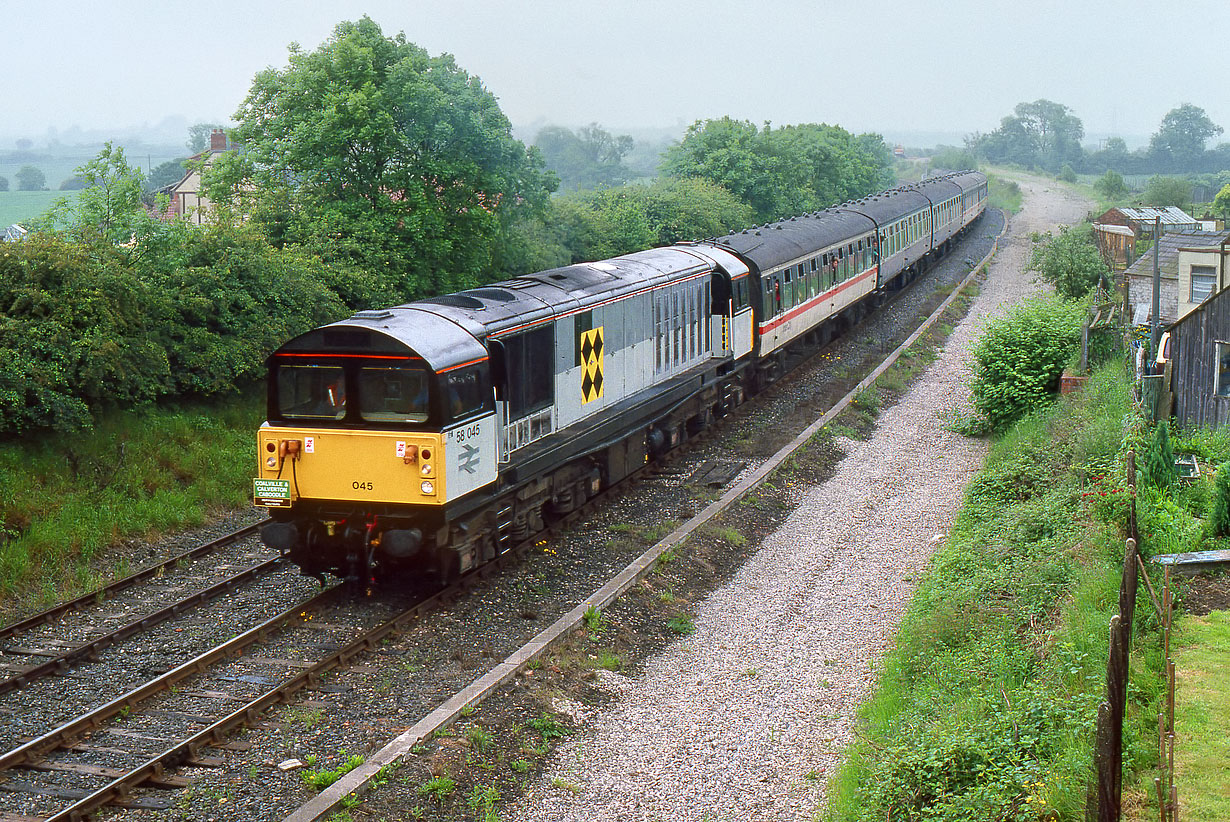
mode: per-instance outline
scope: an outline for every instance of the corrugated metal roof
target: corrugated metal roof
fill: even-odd
[[[1111,224],[1098,224],[1096,223],[1092,225],[1094,229],[1102,232],[1130,236],[1134,236],[1134,232],[1130,227]]]
[[[1162,224],[1185,224],[1189,225],[1197,223],[1196,219],[1177,207],[1166,207],[1162,208],[1143,206],[1138,208],[1120,207],[1119,211],[1130,219],[1145,222],[1152,223],[1160,216]]]
[[[1162,277],[1178,278],[1178,256],[1180,248],[1206,247],[1215,246],[1230,235],[1230,230],[1219,232],[1172,232],[1163,234],[1157,247],[1158,264]],[[1149,248],[1124,272],[1130,276],[1152,276],[1154,261],[1153,249]]]

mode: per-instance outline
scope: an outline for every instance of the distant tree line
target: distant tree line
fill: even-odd
[[[35,223],[26,241],[0,246],[0,435],[43,429],[79,430],[104,411],[173,397],[223,395],[262,377],[266,355],[287,338],[352,311],[462,289],[521,273],[722,233],[866,194],[892,183],[890,153],[878,135],[854,135],[828,124],[769,127],[726,118],[696,123],[666,156],[659,179],[633,182],[625,164],[630,142],[596,127],[548,130],[539,148],[519,143],[492,93],[446,55],[435,57],[366,19],[338,25],[329,41],[310,53],[292,45],[288,67],[257,74],[230,135],[242,148],[218,156],[204,171],[205,192],[214,205],[206,226],[156,219],[168,202],[149,193],[156,181],[177,179],[184,161],[156,168],[150,180],[111,144],[75,172],[84,187]],[[203,127],[189,148],[209,137]],[[564,180],[570,190],[552,196]]]
[[[1087,151],[1080,143],[1085,135],[1082,121],[1067,106],[1042,98],[1031,103],[1019,103],[1012,114],[1003,118],[999,127],[989,133],[972,135],[966,142],[966,150],[992,163],[1013,164],[1058,175],[1066,167],[1080,173],[1099,174],[1112,170],[1121,175],[1198,173],[1214,173],[1230,169],[1230,143],[1221,143],[1209,149],[1209,142],[1223,133],[1222,127],[1214,124],[1200,107],[1185,102],[1165,115],[1147,147],[1130,152],[1122,138],[1112,137],[1095,151]]]

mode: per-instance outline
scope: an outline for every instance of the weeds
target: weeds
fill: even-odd
[[[456,782],[448,776],[436,776],[417,787],[417,794],[432,799],[441,804],[456,790]]]
[[[330,786],[343,776],[363,764],[364,757],[357,755],[351,755],[343,763],[333,770],[320,770],[312,769],[302,772],[302,778],[304,783],[315,790],[320,791]],[[308,764],[314,764],[314,757],[309,758],[313,761]]]

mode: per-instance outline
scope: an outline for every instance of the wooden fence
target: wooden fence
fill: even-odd
[[[1139,538],[1136,517],[1135,454],[1128,452],[1127,475],[1130,493],[1129,526],[1130,537],[1126,541],[1118,611],[1110,620],[1107,677],[1107,699],[1099,706],[1095,746],[1096,795],[1091,795],[1086,807],[1086,819],[1090,822],[1117,822],[1121,819],[1123,728],[1127,699],[1127,688],[1133,620],[1139,578],[1144,581],[1161,630],[1167,680],[1165,704],[1158,718],[1159,774],[1153,778],[1160,822],[1178,822],[1178,793],[1174,781],[1174,732],[1175,668],[1170,653],[1170,638],[1173,614],[1169,567],[1165,568],[1161,600],[1157,595],[1138,551]]]

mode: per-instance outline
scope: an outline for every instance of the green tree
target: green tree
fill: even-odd
[[[1013,115],[1003,118],[999,128],[983,136],[978,142],[977,149],[992,162],[1006,162],[1057,173],[1065,162],[1079,167],[1084,157],[1080,142],[1084,135],[1083,123],[1067,106],[1044,99],[1040,99],[1031,103],[1020,103],[1015,107]]]
[[[699,121],[690,126],[681,143],[667,151],[662,170],[675,178],[697,177],[721,186],[752,207],[758,220],[778,219],[828,206],[880,190],[892,183],[891,154],[878,135],[853,135],[838,127],[815,123],[760,129],[748,122],[725,117],[717,120]]]
[[[1187,208],[1191,201],[1192,184],[1181,178],[1156,175],[1148,180],[1141,199],[1146,206],[1165,207],[1171,206],[1181,208]]]
[[[1213,203],[1213,209],[1215,213],[1220,215],[1224,218],[1230,218],[1230,183],[1226,183],[1219,191],[1215,197]]]
[[[1064,163],[1057,177],[1059,180],[1070,183],[1076,183],[1078,178],[1075,171],[1070,164]]]
[[[1126,196],[1128,191],[1124,178],[1116,171],[1109,169],[1094,183],[1095,190],[1108,200],[1119,200]]]
[[[74,200],[60,199],[51,210],[51,227],[69,231],[76,239],[88,242],[96,240],[113,244],[129,243],[139,230],[151,228],[150,220],[142,202],[144,174],[140,167],[128,164],[122,147],[115,147],[108,141],[97,156],[76,170],[76,175],[82,182],[81,194]]]
[[[1150,152],[1163,167],[1175,170],[1196,171],[1196,167],[1203,155],[1208,140],[1223,133],[1223,129],[1210,120],[1203,109],[1187,102],[1165,114],[1158,130],[1150,139]]]
[[[195,155],[203,152],[210,147],[211,135],[215,129],[221,129],[225,127],[220,124],[212,123],[197,123],[189,127],[189,137],[186,144],[190,154]]]
[[[18,190],[29,191],[36,191],[45,189],[45,176],[43,172],[36,167],[29,165],[23,165],[14,176],[18,184]]]
[[[636,146],[633,138],[626,135],[615,137],[595,123],[575,131],[559,126],[549,126],[540,130],[535,140],[535,146],[540,150],[547,168],[559,177],[561,191],[569,191],[619,185],[627,181],[632,174],[622,160]]]
[[[278,244],[300,244],[331,261],[356,263],[409,298],[474,286],[495,272],[498,250],[522,211],[543,208],[552,185],[538,154],[516,140],[494,96],[447,55],[433,57],[400,34],[389,38],[367,17],[339,24],[328,42],[309,53],[292,44],[287,68],[260,71],[237,114],[234,135],[246,152],[223,155],[206,174],[206,191],[223,219],[230,213],[250,217]]]
[[[146,180],[145,188],[147,193],[152,192],[171,184],[179,182],[188,172],[184,165],[186,158],[169,160],[153,168]]]
[[[1058,236],[1045,235],[1044,242],[1034,247],[1028,269],[1038,272],[1042,279],[1054,286],[1057,293],[1065,300],[1076,300],[1084,296],[1098,284],[1108,273],[1108,269],[1092,237],[1092,227],[1087,224],[1079,228],[1067,227],[1061,228]]]
[[[1206,524],[1206,531],[1210,536],[1219,537],[1230,536],[1230,463],[1224,463],[1218,467],[1214,484],[1214,489],[1208,517]]]

